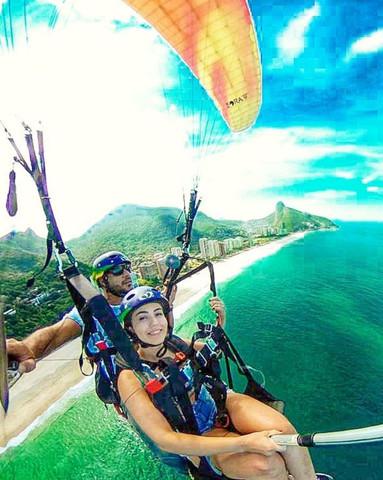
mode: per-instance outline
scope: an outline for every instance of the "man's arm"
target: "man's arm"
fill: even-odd
[[[55,324],[47,327],[42,328],[34,332],[24,340],[20,341],[11,338],[7,340],[6,345],[8,356],[12,359],[19,361],[19,371],[23,373],[32,371],[36,366],[36,360],[45,356],[68,341],[80,335],[81,333],[81,328],[79,324],[68,316],[64,316],[64,318]]]

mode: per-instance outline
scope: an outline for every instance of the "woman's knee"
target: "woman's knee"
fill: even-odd
[[[295,428],[289,421],[286,417],[283,417],[278,423],[275,428],[278,430],[279,430],[284,434],[296,434],[297,432]]]
[[[244,419],[249,418],[249,421],[245,427],[245,433],[249,432],[251,422],[254,424],[258,423],[266,429],[275,429],[280,431],[285,434],[297,434],[296,430],[294,427],[284,415],[254,399],[243,394],[239,394],[234,392],[228,398],[227,405],[230,415],[235,416],[235,420],[241,419],[241,423]],[[255,422],[251,414],[249,417],[249,412],[255,412],[257,407],[259,419],[258,418]],[[232,423],[236,426],[235,422]]]
[[[285,463],[282,457],[278,453],[268,457],[261,455],[251,455],[252,459],[249,459],[249,465],[251,469],[254,473],[258,473],[262,477],[273,479],[278,479],[283,478],[283,474],[287,474]]]

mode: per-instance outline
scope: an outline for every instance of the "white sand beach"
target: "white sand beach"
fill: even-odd
[[[34,371],[21,377],[10,390],[10,406],[4,422],[4,442],[0,447],[4,447],[7,443],[11,446],[13,437],[24,438],[26,430],[57,401],[73,386],[80,383],[84,378],[80,371],[78,361],[81,350],[81,339],[77,338],[58,349],[47,357],[40,361]],[[275,253],[285,245],[302,238],[305,233],[296,233],[261,246],[256,246],[215,263],[215,276],[218,284],[238,275],[244,269],[260,259]],[[209,275],[207,269],[181,282],[178,289],[174,312],[176,319],[194,303],[209,291]]]

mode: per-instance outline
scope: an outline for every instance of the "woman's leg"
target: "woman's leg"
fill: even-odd
[[[244,480],[288,480],[285,462],[279,453],[275,453],[270,456],[254,453],[233,453],[231,454],[218,454],[211,457],[214,464],[226,476],[233,479]],[[238,436],[238,434],[233,432],[228,432],[223,429],[215,429],[204,434],[207,436]]]
[[[234,392],[228,392],[226,404],[227,409],[232,422],[238,432],[244,434],[260,431],[275,429],[287,434],[294,434],[296,431],[287,418],[275,410],[259,401],[246,395],[241,394]],[[291,475],[293,475],[295,480],[316,480],[314,468],[309,454],[307,448],[288,446],[285,453],[281,453],[285,461],[287,469]]]

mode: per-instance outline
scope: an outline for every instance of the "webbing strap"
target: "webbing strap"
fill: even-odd
[[[192,405],[186,386],[187,381],[180,371],[177,364],[172,359],[166,359],[165,363],[166,367],[162,370],[163,378],[166,378],[163,388],[151,395],[153,403],[164,415],[168,420],[173,429],[184,433],[195,434],[199,433]]]
[[[49,234],[46,241],[46,258],[44,264],[41,269],[30,278],[27,282],[27,288],[29,288],[33,286],[36,277],[43,273],[49,264],[52,257],[53,249],[53,241],[50,237]]]
[[[225,332],[222,327],[198,322],[198,326],[199,330],[193,335],[192,344],[198,339],[212,338],[220,350],[215,353],[219,356],[221,351],[224,356],[229,388],[233,389],[233,380],[230,365],[230,359],[236,365],[239,373],[246,377],[247,383],[244,393],[265,403],[269,404],[278,410],[283,412],[283,402],[277,399],[271,394],[255,380],[235,347]],[[210,349],[205,346],[200,352],[204,358],[208,359]]]
[[[86,278],[79,273],[77,267],[71,266],[63,271],[67,282],[67,285],[73,300],[86,326],[91,331],[91,323],[97,320],[116,349],[131,368],[138,371],[142,371],[143,367],[142,363],[134,347],[130,338],[121,325],[108,302],[90,283]]]

